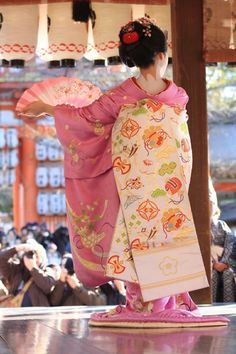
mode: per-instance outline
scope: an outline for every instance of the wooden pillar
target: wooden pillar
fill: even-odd
[[[34,140],[27,138],[22,138],[21,157],[21,177],[24,190],[24,199],[23,203],[24,213],[24,224],[28,222],[33,222],[38,221],[38,215],[36,206],[37,194],[37,188],[35,180],[35,177],[37,165],[37,161],[35,157],[35,144]]]
[[[21,221],[20,194],[20,166],[17,166],[16,169],[16,176],[15,181],[13,185],[13,217],[14,227],[16,228],[17,232],[19,232],[21,227]]]
[[[189,117],[189,128],[191,137],[193,152],[193,168],[190,189],[190,199],[195,223],[205,266],[210,284],[211,274],[210,239],[208,188],[208,144],[207,131],[208,133],[207,120],[206,91],[205,74],[205,63],[203,59],[203,0],[171,0],[171,16],[173,51],[173,64],[174,80],[176,84],[183,87],[187,92],[189,96],[189,102],[187,106]],[[192,295],[197,303],[211,303],[211,293],[210,288],[194,291]]]

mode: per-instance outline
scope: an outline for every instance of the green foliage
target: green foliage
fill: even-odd
[[[222,111],[229,110],[235,108],[236,104],[236,66],[230,66],[225,63],[218,63],[217,66],[210,66],[206,67],[206,80],[207,88],[208,108],[209,110]]]
[[[8,214],[12,214],[13,205],[12,194],[12,189],[10,188],[1,188],[0,199],[0,212],[6,213]]]

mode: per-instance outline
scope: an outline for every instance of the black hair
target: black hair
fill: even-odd
[[[165,33],[158,27],[150,22],[150,36],[144,31],[148,28],[138,21],[134,21],[129,24],[121,28],[119,35],[120,40],[119,53],[122,62],[129,67],[133,67],[136,66],[140,68],[147,68],[155,62],[155,58],[158,53],[167,53],[167,39]],[[132,25],[132,32],[137,32],[139,39],[135,43],[129,44],[124,43],[124,36],[127,31],[127,26]]]
[[[62,258],[65,259],[66,259],[66,261],[64,265],[65,269],[67,270],[69,275],[73,275],[74,273],[74,269],[73,260],[71,256],[66,255]]]

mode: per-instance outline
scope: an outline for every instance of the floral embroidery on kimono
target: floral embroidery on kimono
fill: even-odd
[[[124,105],[121,110],[112,132],[112,156],[114,173],[121,204],[106,269],[107,275],[131,282],[139,282],[143,296],[146,301],[180,292],[188,287],[207,286],[206,278],[190,207],[187,190],[189,184],[192,158],[189,135],[186,123],[186,111],[170,107],[160,103],[148,99],[139,101],[134,105]],[[147,259],[152,260],[154,269],[151,273]],[[191,261],[195,264],[189,269]],[[176,287],[176,292],[172,291]]]
[[[194,274],[199,273],[200,282],[196,282],[196,278],[186,280],[186,291],[192,290],[192,282],[199,288],[207,286],[199,248],[188,202],[187,194],[191,169],[191,147],[187,128],[185,106],[188,99],[185,91],[170,81],[167,89],[155,96],[150,96],[135,85],[131,78],[101,97],[89,106],[82,108],[77,108],[64,105],[55,108],[55,120],[58,137],[65,150],[64,171],[65,169],[68,224],[76,274],[86,286],[92,287],[107,282],[113,277],[140,284],[143,296],[147,298],[164,296],[170,291],[176,292],[170,287],[167,293],[164,285],[159,293],[158,276],[149,280],[149,273],[155,274],[155,270],[152,266],[154,257],[160,259],[159,265],[155,264],[162,276],[171,276],[171,283],[181,268],[179,256],[184,241],[186,247],[194,247],[196,259]],[[156,251],[166,249],[168,254],[161,258],[156,256]],[[188,250],[186,259],[190,259]],[[89,211],[90,217],[86,218]]]

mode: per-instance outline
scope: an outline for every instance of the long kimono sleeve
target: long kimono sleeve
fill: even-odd
[[[102,96],[92,104],[86,107],[78,108],[66,105],[60,105],[55,108],[55,123],[58,137],[64,148],[65,156],[65,177],[72,178],[79,178],[94,177],[101,174],[111,167],[111,133],[114,122],[117,116],[118,107],[111,94],[107,93]]]
[[[112,168],[111,145],[111,134],[113,126],[117,116],[117,112],[119,105],[112,99],[109,93],[102,96],[92,104],[84,108],[74,108],[70,106],[62,105],[56,107],[54,116],[57,133],[59,139],[64,148],[64,160],[65,188],[66,192],[68,224],[75,271],[78,278],[86,287],[93,287],[99,285],[111,279],[105,277],[105,267],[110,246],[119,206],[119,201]]]

